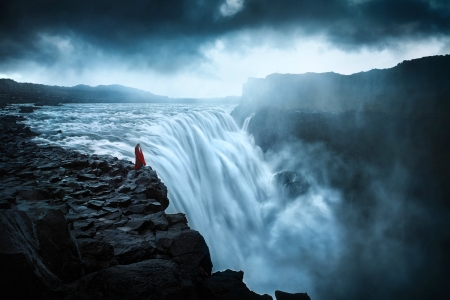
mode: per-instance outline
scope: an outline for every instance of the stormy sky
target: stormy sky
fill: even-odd
[[[0,77],[12,78],[17,81],[69,86],[80,84],[122,84],[173,97],[215,97],[241,94],[242,84],[250,77],[263,77],[272,73],[334,72],[348,74],[378,68],[392,67],[404,60],[426,56],[450,53],[450,1],[446,0],[213,0],[164,0],[128,1],[4,0],[0,2]]]

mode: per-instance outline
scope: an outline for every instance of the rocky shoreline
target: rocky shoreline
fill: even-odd
[[[249,290],[243,281],[243,272],[228,270],[211,274],[212,264],[208,247],[202,235],[189,227],[187,219],[183,213],[167,214],[165,210],[169,204],[166,187],[150,166],[134,171],[132,162],[101,155],[88,155],[50,145],[38,145],[30,139],[37,135],[20,122],[25,118],[13,116],[1,116],[0,121],[1,152],[0,165],[0,260],[2,264],[0,281],[2,293],[8,299],[231,299],[273,299],[268,295],[259,295]],[[289,294],[276,291],[277,299],[310,299],[306,294]]]

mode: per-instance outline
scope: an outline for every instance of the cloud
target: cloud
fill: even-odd
[[[100,1],[60,1],[50,0],[42,1],[19,0],[2,2],[0,12],[0,64],[25,59],[45,64],[57,63],[66,49],[62,49],[60,44],[49,45],[49,39],[65,41],[80,55],[88,53],[90,48],[108,55],[122,57],[132,64],[138,61],[150,67],[169,72],[182,68],[188,63],[204,59],[200,50],[205,45],[227,34],[247,30],[271,29],[281,35],[294,36],[300,33],[310,35],[320,35],[336,46],[345,49],[365,47],[387,47],[404,39],[419,39],[431,36],[448,36],[450,31],[450,7],[447,1],[439,0],[430,1],[424,0],[320,0],[316,1],[298,0],[281,0],[277,1],[261,0],[188,0],[175,2],[169,1]]]

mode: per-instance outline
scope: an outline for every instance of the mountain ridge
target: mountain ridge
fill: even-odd
[[[92,86],[80,84],[71,87],[57,86],[52,86],[40,84],[28,83],[20,83],[8,78],[2,78],[0,81],[0,107],[4,107],[9,103],[38,103],[44,105],[53,105],[67,103],[181,103],[185,104],[196,103],[237,103],[240,98],[232,96],[213,98],[173,98],[166,96],[157,95],[147,91],[121,85],[117,84]]]
[[[346,75],[331,72],[321,73],[283,74],[276,73],[268,75],[264,78],[249,78],[243,87],[242,104],[249,104],[258,106],[265,105],[277,106],[283,108],[301,108],[339,112],[353,110],[370,111],[392,113],[403,113],[428,114],[450,110],[450,84],[450,55],[443,56],[432,56],[404,61],[391,68],[385,69],[377,69]]]

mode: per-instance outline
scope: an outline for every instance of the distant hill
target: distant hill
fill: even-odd
[[[20,83],[10,79],[0,79],[0,98],[3,102],[14,103],[38,103],[47,104],[70,103],[101,103],[124,102],[151,102],[160,103],[167,102],[170,98],[165,96],[161,96],[137,89],[127,87],[118,85],[102,85],[95,87],[84,85],[79,85],[72,87],[50,86],[40,84],[26,83]]]
[[[116,84],[112,85],[101,85],[94,87],[80,84],[73,87],[49,86],[41,84],[25,83],[20,83],[10,79],[0,79],[0,104],[13,103],[39,103],[45,105],[52,105],[62,103],[237,103],[241,97],[207,98],[202,99],[190,98],[171,98],[154,94],[149,92]]]
[[[265,105],[277,106],[281,108],[302,108],[315,110],[338,111],[358,110],[394,113],[398,112],[424,114],[446,111],[450,110],[450,55],[426,57],[403,62],[392,68],[381,70],[376,69],[366,72],[362,72],[350,75],[342,75],[335,73],[276,74],[272,74],[263,79],[249,78],[243,87],[242,104]]]

